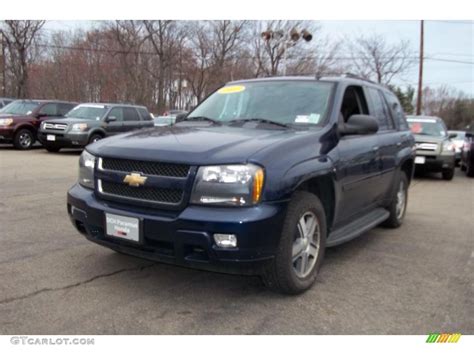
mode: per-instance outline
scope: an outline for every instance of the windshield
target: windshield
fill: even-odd
[[[89,120],[100,120],[103,116],[105,113],[107,109],[103,106],[77,106],[77,107],[68,112],[65,116],[65,117],[72,118],[77,118]]]
[[[408,123],[413,134],[440,137],[446,137],[447,135],[446,129],[444,125],[440,122],[434,119],[420,119],[418,120],[408,120]]]
[[[264,119],[286,124],[306,124],[315,125],[322,124],[326,115],[333,85],[332,83],[310,81],[306,82],[300,81],[269,81],[267,82],[255,82],[226,86],[216,91],[191,113],[187,118],[200,117],[205,117],[224,122],[246,119]]]
[[[28,115],[32,113],[39,104],[40,103],[28,101],[14,101],[4,107],[0,110],[0,113],[13,114],[24,115]]]

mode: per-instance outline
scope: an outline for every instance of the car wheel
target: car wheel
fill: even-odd
[[[474,177],[474,166],[471,161],[472,160],[468,160],[466,167],[466,175],[470,177]]]
[[[21,129],[15,135],[13,144],[16,149],[26,150],[31,148],[35,141],[34,135],[33,134],[30,130],[26,129]]]
[[[399,181],[398,185],[391,202],[389,206],[388,205],[388,210],[390,213],[389,217],[382,225],[389,228],[398,228],[403,222],[404,216],[405,216],[408,198],[408,181],[407,176],[405,172],[401,172]]]
[[[448,181],[453,179],[455,171],[455,170],[454,166],[452,169],[447,170],[443,170],[442,172],[442,176],[444,180],[448,180]]]
[[[298,191],[294,195],[289,205],[283,226],[278,249],[275,257],[263,275],[263,281],[269,287],[279,292],[290,294],[302,293],[313,285],[324,257],[327,233],[325,210],[318,197],[308,192]]]
[[[103,138],[101,135],[97,134],[93,134],[90,138],[88,144],[91,144],[100,140]]]
[[[55,152],[53,153],[59,152],[61,148],[57,147],[47,146],[44,148],[49,152]]]
[[[464,172],[467,170],[465,165],[464,165],[461,161],[460,166],[461,171],[465,171]]]

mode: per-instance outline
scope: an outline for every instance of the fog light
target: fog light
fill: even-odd
[[[236,235],[232,234],[214,234],[214,239],[217,245],[218,246],[224,248],[235,248],[237,245],[237,239]]]

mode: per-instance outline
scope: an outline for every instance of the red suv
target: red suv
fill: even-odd
[[[77,103],[51,100],[15,100],[0,110],[0,143],[12,143],[18,149],[30,149],[37,139],[37,132],[42,121],[53,117],[57,118],[65,115],[69,111],[77,105]]]

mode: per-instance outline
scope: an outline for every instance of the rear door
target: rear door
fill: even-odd
[[[123,108],[121,107],[115,107],[110,110],[105,119],[105,130],[107,134],[108,135],[113,135],[118,134],[123,132]]]
[[[377,134],[378,144],[378,153],[380,161],[380,177],[375,198],[379,202],[389,197],[396,169],[396,161],[401,139],[398,131],[384,96],[380,89],[369,87],[367,91],[369,99],[369,108],[371,115],[377,118],[379,126]]]

